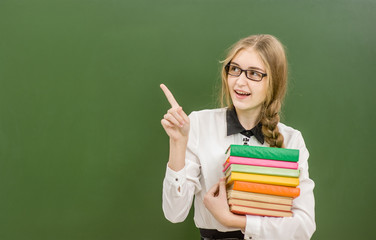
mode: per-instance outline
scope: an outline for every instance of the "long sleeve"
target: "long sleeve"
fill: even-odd
[[[292,148],[300,150],[299,164],[300,174],[299,180],[300,196],[293,200],[293,204],[292,208],[293,216],[291,217],[278,218],[247,215],[247,220],[245,232],[245,239],[269,240],[278,239],[284,240],[297,239],[301,240],[304,239],[310,239],[316,229],[314,208],[315,204],[313,192],[314,186],[314,182],[309,178],[308,167],[308,161],[309,153],[300,132],[297,132],[294,139],[287,145],[287,148]]]
[[[185,220],[188,214],[192,204],[194,194],[201,190],[201,186],[199,180],[201,167],[198,159],[196,153],[199,139],[196,133],[197,129],[197,120],[193,113],[189,115],[190,121],[190,130],[185,160],[185,167],[178,172],[174,171],[167,166],[164,181],[163,180],[162,206],[165,218],[174,223],[181,222]]]

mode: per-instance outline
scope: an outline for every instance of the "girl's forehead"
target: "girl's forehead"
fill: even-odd
[[[248,49],[243,49],[238,52],[235,55],[231,62],[238,64],[241,67],[246,68],[253,67],[261,69],[265,69],[265,67],[258,53],[252,48],[246,48]]]

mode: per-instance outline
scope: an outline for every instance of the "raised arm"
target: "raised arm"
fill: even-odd
[[[185,156],[187,145],[190,125],[190,121],[188,117],[181,107],[175,99],[173,95],[167,87],[163,83],[160,86],[166,97],[171,106],[161,121],[163,127],[170,139],[170,145],[169,160],[168,165],[172,170],[177,171],[181,170],[185,165]]]

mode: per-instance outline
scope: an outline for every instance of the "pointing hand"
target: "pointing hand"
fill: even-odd
[[[173,95],[167,87],[162,83],[160,86],[164,93],[167,99],[171,106],[171,107],[164,116],[161,122],[162,125],[170,139],[174,141],[187,141],[189,132],[190,122],[188,117],[181,107],[175,99]]]

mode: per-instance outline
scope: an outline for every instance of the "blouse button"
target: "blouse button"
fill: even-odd
[[[178,181],[178,178],[174,179],[177,181]]]

